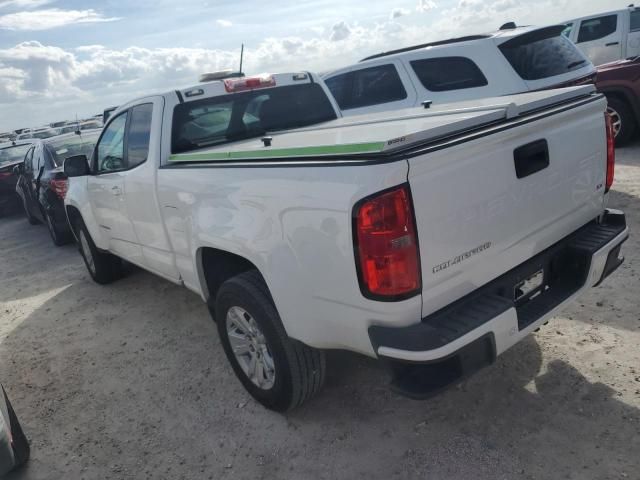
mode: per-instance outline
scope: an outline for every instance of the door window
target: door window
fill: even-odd
[[[126,168],[133,168],[145,162],[147,158],[149,149],[151,124],[153,107],[152,103],[135,106],[131,111],[130,123],[128,128]]]
[[[634,10],[630,12],[630,31],[636,31],[640,30],[640,9],[638,10]]]
[[[577,42],[578,43],[586,42],[601,39],[615,32],[617,28],[617,15],[610,15],[583,20],[580,26]]]
[[[124,112],[114,119],[106,128],[96,148],[96,169],[98,173],[106,173],[112,171],[122,170],[126,168],[124,154],[124,147],[125,131],[127,116],[127,112]]]
[[[476,64],[470,59],[463,57],[442,57],[410,61],[411,66],[416,74],[421,83],[426,89],[436,92],[462,89],[486,86],[488,83],[486,78]]]
[[[407,94],[396,68],[392,63],[349,72],[327,79],[326,83],[341,109],[345,110],[369,106],[403,100],[407,98]]]
[[[30,173],[34,171],[34,167],[32,162],[33,160],[34,148],[32,147],[27,153],[25,157],[24,165],[25,171]]]

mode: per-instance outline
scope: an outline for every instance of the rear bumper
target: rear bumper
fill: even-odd
[[[373,346],[379,357],[391,365],[396,387],[410,396],[424,396],[494,361],[496,357],[521,340],[588,288],[597,285],[620,266],[623,260],[619,255],[621,245],[629,237],[624,214],[619,211],[607,210],[599,222],[592,222],[520,265],[448,306],[422,319],[420,323],[400,328],[373,326],[369,328],[369,335]],[[525,279],[542,270],[544,274],[541,287],[518,300],[514,300],[514,291]]]

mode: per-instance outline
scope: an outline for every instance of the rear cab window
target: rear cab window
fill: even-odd
[[[411,66],[422,85],[428,90],[438,92],[479,87],[486,86],[488,83],[486,78],[477,65],[469,58],[455,56],[457,57],[444,57],[416,60],[410,62]]]
[[[554,26],[524,34],[507,41],[498,47],[513,68],[523,80],[538,80],[561,75],[580,69],[589,64],[588,60],[583,56],[572,42],[561,34],[565,26]]]
[[[391,64],[377,66],[356,70],[334,76],[324,80],[342,111],[346,110],[399,101],[406,99],[407,94],[395,65]]]
[[[303,127],[337,119],[335,111],[325,92],[318,83],[291,85],[274,88],[260,89],[226,95],[222,95],[178,104],[174,109],[172,125],[172,153],[183,153],[203,148],[221,145],[251,138],[260,137],[269,132]]]

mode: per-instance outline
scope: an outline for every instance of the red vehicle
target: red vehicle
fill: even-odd
[[[599,91],[605,94],[608,100],[608,111],[611,116],[617,145],[621,145],[630,140],[636,132],[640,124],[640,56],[636,58],[611,62],[597,67],[596,86]]]

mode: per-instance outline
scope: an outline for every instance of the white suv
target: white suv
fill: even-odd
[[[444,103],[498,96],[557,87],[593,83],[595,68],[589,60],[572,42],[562,35],[565,25],[540,28],[506,25],[503,30],[490,34],[469,36],[420,45],[382,53],[368,57],[356,64],[325,74],[324,79],[344,115],[353,115],[411,107],[426,101]]]

